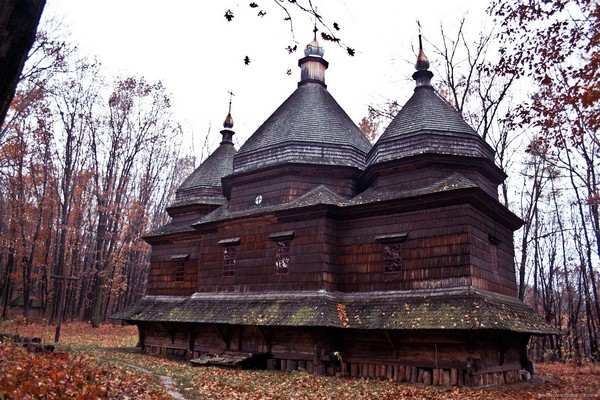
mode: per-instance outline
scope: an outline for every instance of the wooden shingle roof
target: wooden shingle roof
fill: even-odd
[[[152,321],[186,323],[207,323],[266,326],[302,326],[340,328],[412,330],[505,330],[536,334],[558,333],[518,299],[471,288],[463,287],[454,289],[354,293],[306,292],[228,293],[197,293],[189,297],[157,296],[147,296],[137,303],[112,317],[129,321]]]
[[[232,142],[222,142],[218,148],[204,160],[196,170],[186,178],[176,191],[176,204],[194,199],[205,197],[212,197],[226,200],[222,193],[221,178],[233,172],[233,158],[237,152]]]
[[[371,148],[371,144],[322,84],[314,82],[306,82],[298,87],[243,145],[234,159],[234,173],[243,172],[277,164],[290,163],[299,163],[348,166],[364,169],[366,155]]]
[[[432,86],[418,86],[413,95],[395,117],[374,146],[368,156],[367,161],[369,165],[421,154],[440,154],[486,158],[494,161],[494,151],[463,119],[461,115],[436,94]]]

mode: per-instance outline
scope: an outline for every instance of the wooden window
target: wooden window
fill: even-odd
[[[276,274],[286,274],[289,272],[291,240],[294,236],[294,231],[284,231],[270,234],[269,237],[274,243],[275,245],[274,255],[275,271]]]
[[[190,254],[178,254],[171,256],[171,260],[174,264],[174,282],[185,282],[185,273],[186,261]]]
[[[401,248],[400,243],[390,243],[383,245],[383,258],[384,272],[389,273],[402,272],[402,265]]]
[[[223,261],[223,277],[231,276],[235,276],[236,256],[236,252],[237,248],[234,246],[225,246],[223,253],[224,254]]]
[[[234,276],[235,274],[235,268],[237,260],[237,247],[240,242],[240,237],[233,238],[223,239],[218,242],[219,245],[223,246],[223,266],[222,275],[223,277]]]
[[[185,279],[185,261],[176,261],[175,264],[175,281],[178,282],[183,282]]]
[[[290,257],[290,248],[291,240],[283,240],[275,242],[275,270],[276,274],[287,274],[289,265]]]
[[[408,236],[408,233],[400,233],[396,234],[388,234],[376,236],[374,240],[382,244],[382,256],[384,273],[396,273],[402,271],[402,247],[401,242],[405,241]]]

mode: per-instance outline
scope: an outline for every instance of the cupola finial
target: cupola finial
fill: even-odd
[[[431,87],[431,78],[433,77],[433,73],[429,69],[430,63],[423,50],[422,41],[422,37],[419,33],[419,51],[415,65],[416,72],[411,76],[415,79],[417,88],[422,86]]]
[[[305,57],[299,60],[298,64],[301,69],[301,79],[298,86],[308,82],[316,82],[325,86],[325,71],[328,66],[328,62],[323,58],[324,52],[324,48],[320,46],[319,42],[317,40],[317,32],[318,30],[315,23],[313,31],[313,39],[306,47],[304,51]]]
[[[232,99],[234,95],[234,93],[230,90],[228,93],[230,94],[229,107],[228,114],[223,124],[224,129],[229,129],[233,128],[234,123],[231,114]]]
[[[228,92],[230,96],[228,113],[225,120],[223,123],[224,130],[221,130],[222,138],[221,145],[226,144],[233,145],[233,140],[232,140],[234,133],[233,129],[234,123],[231,113],[232,101],[234,94],[232,90]]]
[[[424,53],[422,43],[422,37],[420,33],[419,35],[419,51],[415,67],[417,71],[424,70],[428,70],[430,64],[428,59]]]

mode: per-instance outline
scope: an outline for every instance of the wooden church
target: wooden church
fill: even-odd
[[[437,385],[477,386],[509,383],[522,379],[521,371],[528,366],[527,345],[530,336],[554,333],[537,315],[517,298],[514,262],[513,233],[523,222],[498,201],[497,187],[507,176],[494,162],[494,150],[432,89],[429,63],[421,48],[416,65],[414,93],[373,146],[327,90],[324,73],[328,66],[322,47],[313,39],[299,62],[301,78],[297,88],[236,152],[233,142],[233,118],[227,114],[220,146],[179,186],[175,201],[167,210],[173,221],[143,238],[152,246],[147,295],[137,303],[113,316],[138,326],[142,350],[149,353],[180,356],[214,365],[255,365],[287,371],[302,369],[314,373],[380,378]]]

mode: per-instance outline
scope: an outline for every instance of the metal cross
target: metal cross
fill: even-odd
[[[231,111],[232,99],[235,94],[231,90],[227,92],[230,94],[229,107],[229,113],[231,113]]]

